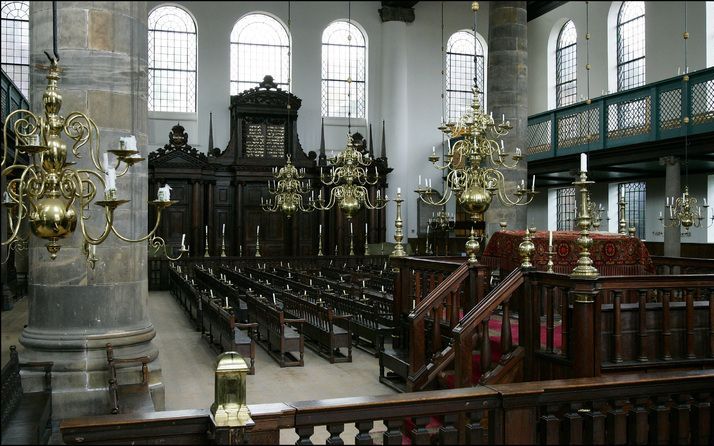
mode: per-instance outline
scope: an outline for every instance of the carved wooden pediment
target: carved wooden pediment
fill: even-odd
[[[208,159],[206,155],[188,144],[188,134],[182,126],[178,124],[174,126],[169,134],[169,143],[162,148],[157,149],[149,154],[149,165],[153,167],[204,167],[208,165]]]
[[[237,95],[231,96],[231,107],[239,107],[240,111],[251,109],[256,106],[260,107],[264,112],[266,108],[270,108],[286,110],[289,101],[291,111],[297,111],[301,105],[301,99],[277,86],[273,80],[272,76],[267,75],[264,79],[258,86],[247,90]],[[275,110],[269,110],[270,113],[275,113]]]

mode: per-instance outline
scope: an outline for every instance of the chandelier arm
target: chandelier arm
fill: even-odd
[[[6,118],[3,127],[3,156],[0,166],[5,166],[7,159],[7,152],[9,147],[7,139],[7,127],[9,123],[12,123],[16,138],[16,143],[19,136],[20,137],[25,138],[29,136],[42,126],[42,119],[30,111],[21,109],[11,112]],[[28,115],[27,117],[19,118],[13,122],[12,117],[20,114]],[[13,159],[13,164],[17,163],[18,150],[16,148]],[[34,122],[27,120],[29,116]],[[22,128],[29,128],[29,130],[22,130]]]
[[[80,149],[89,142],[87,150],[95,167],[100,170],[105,171],[107,166],[102,166],[98,158],[99,153],[100,139],[98,129],[93,120],[83,113],[74,111],[70,113],[65,119],[63,129],[68,138],[74,141],[72,148],[72,152],[76,157],[81,158]]]
[[[165,257],[172,261],[177,261],[182,257],[183,253],[181,250],[177,257],[173,258],[169,256],[165,240],[162,237],[156,236],[149,238],[148,242],[149,246],[157,250],[162,247]]]
[[[85,195],[80,195],[81,198],[84,198],[83,204],[87,205],[93,200],[96,195],[97,188],[95,184],[89,179],[89,175],[94,175],[98,179],[102,186],[102,189],[106,189],[106,185],[104,177],[95,171],[85,169],[81,169],[76,171],[77,175],[83,183],[87,184],[90,191]],[[80,174],[86,174],[88,179],[82,180]]]
[[[126,242],[135,243],[141,242],[149,239],[153,237],[160,224],[162,211],[161,209],[157,209],[157,219],[155,225],[151,231],[146,235],[140,238],[136,239],[132,239],[124,236],[116,229],[114,225],[109,225],[111,226],[111,230],[117,237]]]

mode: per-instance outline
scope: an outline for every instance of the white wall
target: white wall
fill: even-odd
[[[552,88],[548,81],[548,65],[555,63],[554,50],[547,47],[553,33],[556,39],[564,18],[573,19],[578,35],[577,57],[578,95],[587,96],[586,45],[586,2],[572,1],[528,22],[529,70],[528,86],[529,94],[529,116],[548,110],[548,97]],[[684,67],[684,58],[682,33],[684,29],[684,2],[658,2],[648,1],[645,6],[646,64],[646,82],[650,83],[675,76],[679,67]],[[608,78],[614,62],[608,59],[608,39],[613,38],[608,36],[608,19],[612,2],[590,2],[589,23],[590,35],[590,97],[600,97],[603,90],[613,92],[617,89]],[[692,72],[712,65],[712,61],[707,62],[707,51],[714,52],[705,43],[708,35],[711,42],[712,26],[706,26],[705,1],[688,1],[687,6],[688,30],[690,35],[687,45],[688,66]]]

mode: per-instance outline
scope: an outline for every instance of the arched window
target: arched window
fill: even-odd
[[[169,112],[185,112],[194,113],[196,109],[196,79],[197,59],[196,52],[197,42],[196,27],[193,18],[182,8],[175,6],[160,6],[152,11],[149,15],[148,24],[148,45],[149,83],[148,106],[150,111]]]
[[[348,117],[361,118],[366,118],[366,65],[367,55],[366,40],[364,35],[356,25],[344,20],[339,20],[332,23],[322,32],[322,75],[321,100],[322,117]]]
[[[617,82],[618,92],[645,84],[645,3],[641,1],[627,1],[622,3],[618,14],[617,25]]]
[[[271,75],[275,83],[282,86],[287,86],[289,79],[290,38],[284,26],[276,19],[268,15],[260,13],[252,13],[243,17],[234,25],[230,38],[230,94],[235,95],[245,90],[256,87],[263,80],[266,75]]]
[[[29,1],[1,1],[0,25],[2,42],[0,62],[3,69],[26,97],[28,97],[29,83]]]
[[[446,86],[447,122],[455,122],[470,108],[473,96],[472,91],[474,80],[474,52],[476,56],[476,79],[482,111],[485,111],[485,70],[484,49],[480,38],[474,39],[473,31],[458,31],[450,37],[447,44],[446,61]]]
[[[575,26],[572,20],[568,20],[561,29],[558,37],[556,51],[556,93],[557,107],[565,106],[574,103],[577,97],[577,34]]]

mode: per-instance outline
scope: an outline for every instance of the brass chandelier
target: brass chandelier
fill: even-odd
[[[386,194],[382,197],[378,189],[376,193],[376,198],[373,203],[369,197],[369,192],[365,185],[376,186],[380,179],[377,167],[373,165],[374,161],[367,155],[362,154],[353,140],[352,135],[348,135],[348,143],[345,150],[333,157],[326,158],[331,164],[329,171],[326,175],[322,167],[320,171],[320,178],[322,183],[327,186],[333,186],[330,190],[328,199],[324,200],[322,190],[313,203],[314,208],[320,210],[327,210],[332,208],[336,205],[345,212],[349,221],[363,206],[368,209],[382,209],[388,204],[388,198]]]
[[[488,115],[482,110],[475,75],[472,89],[473,99],[469,110],[455,123],[442,123],[439,128],[446,136],[449,141],[449,149],[442,164],[437,164],[440,158],[434,150],[428,159],[438,170],[447,171],[444,183],[444,192],[440,199],[436,199],[437,193],[430,185],[416,189],[421,200],[432,206],[443,206],[454,196],[473,222],[482,222],[485,214],[495,195],[505,206],[528,205],[535,196],[534,184],[529,191],[522,180],[511,197],[506,190],[505,178],[500,169],[514,169],[523,156],[517,147],[514,154],[509,156],[505,151],[502,138],[513,128],[503,115],[500,123],[495,122],[492,113]],[[474,12],[474,39],[476,39],[476,12],[479,8],[478,3],[474,2],[471,7]],[[451,138],[463,135],[462,139],[451,145]],[[474,73],[476,73],[476,60],[474,60]],[[512,162],[507,161],[510,156]]]
[[[285,165],[279,169],[274,168],[274,174],[275,180],[272,180],[273,186],[268,182],[268,192],[275,197],[265,200],[261,196],[261,206],[264,211],[269,212],[283,212],[287,218],[291,218],[296,211],[311,212],[314,208],[312,199],[309,200],[307,204],[303,204],[303,195],[310,191],[309,183],[301,181],[304,179],[304,168],[299,171],[291,162],[290,155],[287,155],[287,161]]]
[[[46,247],[53,261],[62,247],[58,241],[72,235],[79,224],[83,241],[82,250],[93,269],[96,259],[96,245],[103,243],[111,233],[127,243],[148,241],[150,248],[166,250],[164,239],[155,235],[160,222],[162,210],[177,202],[170,199],[167,186],[159,191],[159,199],[150,202],[157,210],[157,220],[152,230],[146,235],[137,239],[132,239],[121,234],[114,225],[114,210],[131,200],[117,198],[116,178],[124,176],[134,164],[144,160],[136,149],[134,137],[121,138],[118,149],[108,150],[100,157],[100,137],[97,125],[86,113],[74,111],[65,116],[60,115],[62,97],[58,85],[61,71],[58,62],[56,32],[53,36],[54,58],[46,52],[50,62],[47,76],[48,84],[43,95],[44,117],[27,110],[15,110],[7,116],[3,128],[3,140],[2,175],[8,178],[3,204],[7,209],[11,236],[1,244],[12,246],[22,240],[21,227],[26,220],[31,231],[37,237],[47,240]],[[91,203],[103,208],[104,226],[99,235],[90,234],[85,224],[92,216],[89,211]],[[79,160],[85,150],[93,163],[90,169],[73,168],[75,161],[68,161],[68,146],[64,138],[71,140],[71,154]],[[16,144],[13,160],[8,153],[8,126],[14,131]],[[95,200],[98,192],[104,190],[104,200]],[[56,5],[53,3],[53,22],[57,24]],[[17,160],[20,153],[27,156],[27,163]],[[110,163],[108,153],[114,154],[115,161]],[[179,257],[185,251],[182,246]]]

